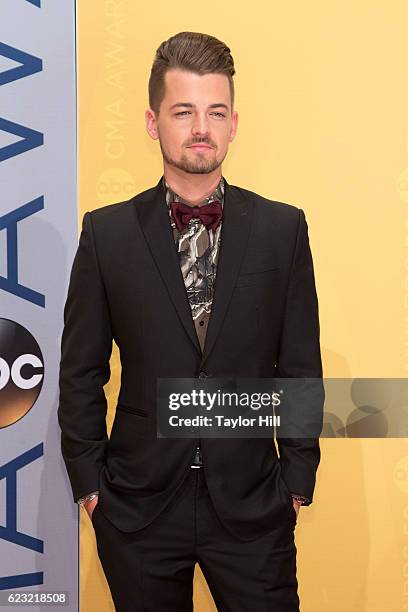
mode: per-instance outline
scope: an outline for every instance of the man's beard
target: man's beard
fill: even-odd
[[[177,160],[171,158],[166,152],[159,137],[160,147],[164,160],[169,164],[187,173],[196,174],[207,174],[212,172],[218,168],[222,163],[223,159],[221,160],[214,159],[208,160],[204,157],[198,156],[194,159],[190,159],[184,154]]]

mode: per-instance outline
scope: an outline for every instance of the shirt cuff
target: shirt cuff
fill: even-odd
[[[76,503],[80,505],[84,502],[89,495],[95,494],[99,494],[99,490],[95,490],[95,491],[90,492],[86,495],[81,497],[76,500]]]
[[[301,503],[302,506],[305,503],[310,503],[310,499],[308,497],[295,494],[296,493],[291,493],[292,497],[297,501]]]

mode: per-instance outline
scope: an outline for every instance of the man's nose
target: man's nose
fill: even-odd
[[[197,113],[195,116],[192,126],[192,134],[196,136],[204,136],[208,135],[209,129],[208,120],[205,114],[201,114]]]

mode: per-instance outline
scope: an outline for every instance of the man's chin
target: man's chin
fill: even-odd
[[[212,172],[218,168],[221,164],[217,161],[212,163],[201,163],[185,161],[178,161],[166,159],[167,163],[187,173],[194,174],[208,174]]]
[[[208,174],[214,171],[218,166],[214,166],[216,167],[198,168],[190,168],[192,167],[181,168],[179,168],[183,170],[187,173],[194,174]]]

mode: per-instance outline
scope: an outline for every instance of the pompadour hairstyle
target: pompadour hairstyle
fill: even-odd
[[[213,73],[224,74],[228,77],[231,95],[231,113],[234,105],[234,88],[233,77],[235,73],[234,62],[229,48],[225,43],[214,37],[203,33],[193,32],[180,32],[161,43],[156,52],[150,75],[148,88],[150,108],[158,115],[160,106],[165,94],[165,74],[170,69],[175,68],[193,72],[200,75]]]

